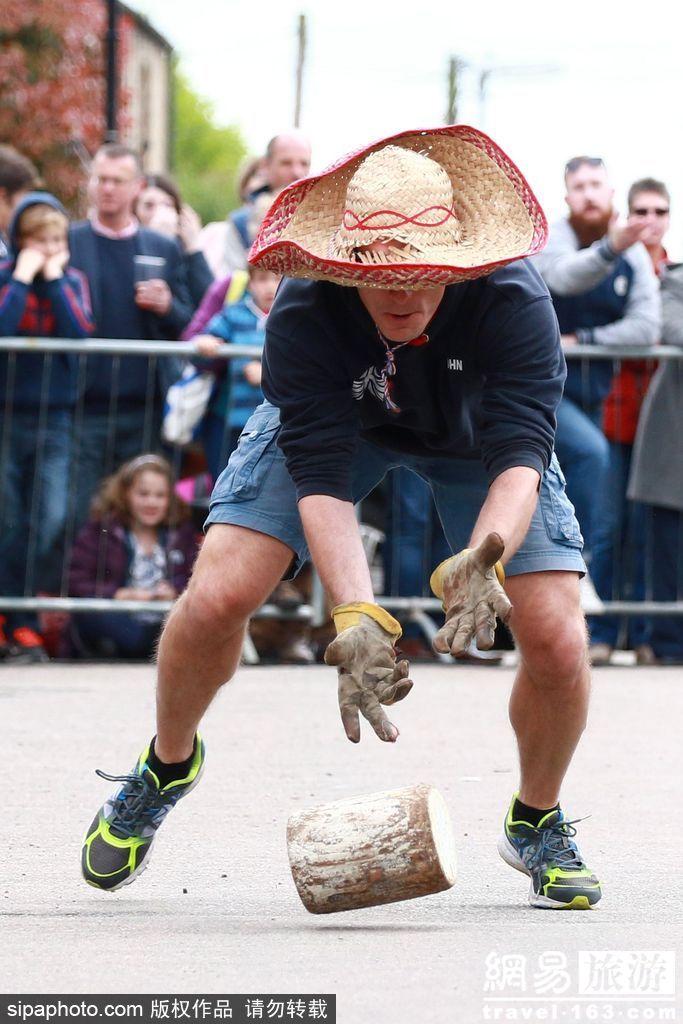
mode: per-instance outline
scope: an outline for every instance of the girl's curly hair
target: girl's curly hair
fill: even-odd
[[[132,524],[128,502],[128,494],[137,477],[144,471],[153,471],[164,477],[169,486],[169,508],[163,526],[173,527],[190,518],[190,509],[175,492],[173,471],[167,460],[157,454],[149,453],[138,456],[123,464],[118,471],[103,481],[92,503],[91,512],[92,517],[98,520],[114,518],[127,528]]]

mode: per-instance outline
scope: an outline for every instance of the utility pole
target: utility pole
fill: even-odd
[[[447,84],[447,99],[446,124],[450,125],[456,123],[458,118],[458,99],[459,79],[460,73],[466,63],[456,56],[451,56],[448,63]]]
[[[558,65],[496,65],[498,66],[480,67],[478,77],[479,121],[478,127],[486,131],[486,109],[489,85],[492,77],[504,77],[516,79],[555,75],[564,69]]]
[[[118,142],[117,116],[118,104],[117,88],[118,84],[117,64],[118,54],[118,5],[117,0],[107,0],[108,22],[106,37],[106,125],[105,142]]]
[[[488,93],[492,78],[504,77],[518,79],[527,77],[548,76],[556,74],[564,70],[560,65],[493,65],[485,66],[454,55],[449,58],[447,77],[447,99],[446,124],[455,124],[458,118],[458,105],[462,71],[467,69],[476,75],[478,102],[479,109],[477,127],[486,131],[486,113]]]
[[[300,13],[298,23],[298,46],[296,70],[296,90],[294,122],[294,127],[299,128],[301,120],[302,92],[303,84],[303,73],[304,69],[307,31],[306,26],[306,15]]]

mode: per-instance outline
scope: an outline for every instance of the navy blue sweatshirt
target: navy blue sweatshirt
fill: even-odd
[[[97,337],[157,340],[176,340],[191,318],[193,309],[189,295],[180,250],[176,242],[148,229],[140,228],[131,238],[109,239],[95,232],[91,224],[87,221],[72,225],[70,233],[71,262],[86,273],[90,284]],[[86,404],[88,411],[102,415],[108,413],[112,392],[115,388],[118,408],[137,410],[144,408],[148,391],[149,362],[148,357],[95,355],[88,359],[86,386]],[[134,277],[134,259],[136,255],[161,257],[163,262],[158,274],[169,286],[172,296],[172,305],[164,317],[140,309],[135,302]],[[156,361],[154,392],[158,398],[170,381],[165,379],[172,367],[172,361],[166,357]]]
[[[324,282],[288,279],[282,283],[267,322],[262,384],[265,397],[280,409],[282,428],[278,439],[300,498],[314,493],[351,500],[351,464],[358,436],[390,449],[432,457],[482,458],[491,482],[508,467],[528,466],[543,474],[553,451],[556,412],[566,374],[556,316],[545,284],[530,263],[522,260],[481,279],[448,287],[428,330],[429,342],[419,347],[407,346],[396,350],[391,397],[401,412],[387,410],[378,385],[386,362],[385,347],[356,290]]]

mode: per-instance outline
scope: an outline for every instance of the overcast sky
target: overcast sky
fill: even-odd
[[[683,137],[681,119],[683,75],[682,18],[675,3],[641,3],[578,0],[568,3],[491,0],[466,4],[455,0],[417,0],[409,17],[396,14],[404,6],[393,0],[271,0],[132,0],[132,4],[173,44],[195,89],[214,102],[218,119],[239,126],[253,151],[259,153],[270,136],[293,123],[297,20],[300,12],[307,15],[308,39],[301,124],[314,140],[314,171],[352,149],[398,130],[445,123],[447,59],[454,54],[466,61],[457,120],[482,128],[502,146],[524,173],[552,220],[564,214],[562,170],[567,158],[580,152],[604,157],[611,172],[618,208],[624,210],[626,189],[634,179],[651,174],[667,181],[673,196],[673,214],[669,248],[676,258],[683,259]],[[481,69],[491,69],[483,105],[477,88]]]

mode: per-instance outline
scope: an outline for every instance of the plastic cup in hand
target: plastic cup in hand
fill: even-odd
[[[166,265],[166,261],[165,257],[150,255],[143,255],[139,254],[134,256],[133,260],[134,264],[134,283],[135,287],[142,283],[163,278],[163,272]]]

